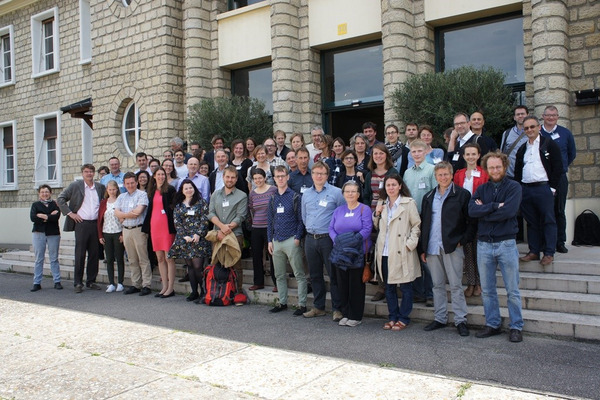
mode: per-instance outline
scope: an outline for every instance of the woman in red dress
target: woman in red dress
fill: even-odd
[[[174,187],[168,184],[165,170],[160,166],[152,176],[148,188],[148,193],[149,203],[145,219],[143,224],[142,231],[150,234],[154,251],[157,257],[159,270],[162,283],[162,290],[154,297],[166,298],[174,296],[175,268],[175,260],[166,257],[167,252],[169,251],[174,241],[176,232],[173,217],[173,201],[176,191]]]

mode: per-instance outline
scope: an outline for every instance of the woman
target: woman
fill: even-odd
[[[291,135],[290,141],[292,150],[295,152],[300,148],[305,146],[305,143],[303,134],[301,133],[296,132]]]
[[[173,214],[174,223],[177,233],[172,246],[168,253],[168,258],[172,260],[177,258],[184,259],[188,268],[188,274],[191,287],[191,293],[185,300],[200,303],[204,291],[202,286],[205,261],[209,260],[211,253],[211,245],[205,238],[208,231],[208,205],[192,181],[188,179],[183,179],[174,201],[176,205]]]
[[[398,175],[390,175],[385,178],[384,187],[380,192],[380,200],[377,205],[373,217],[374,226],[379,230],[375,248],[375,271],[378,278],[382,279],[386,286],[385,292],[389,315],[388,322],[383,325],[384,330],[402,331],[410,322],[409,316],[412,310],[413,302],[412,282],[421,275],[421,268],[417,253],[417,248],[420,232],[420,226],[421,222],[415,201],[411,198],[409,190],[404,186],[402,178]],[[402,297],[401,303],[398,307],[397,285],[401,286]]]
[[[332,150],[329,157],[324,160],[328,165],[330,170],[330,174],[328,179],[328,183],[334,185],[338,182],[340,175],[343,171],[344,167],[341,156],[346,149],[345,143],[343,139],[338,137],[333,140],[331,148]]]
[[[266,179],[266,183],[270,185],[274,184],[273,174],[270,165],[267,160],[267,153],[266,148],[262,145],[258,145],[255,149],[254,154],[255,160],[256,160],[250,168],[248,168],[246,181],[248,182],[249,192],[254,190],[255,186],[252,177],[252,170],[257,168],[262,169],[265,173]]]
[[[137,188],[145,192],[147,192],[148,186],[150,180],[150,176],[148,172],[146,171],[140,171],[136,174],[138,185],[137,183]]]
[[[254,156],[253,156],[255,148],[256,148],[257,144],[254,138],[250,137],[245,140],[245,147],[246,153],[251,161],[254,161]]]
[[[360,186],[356,181],[348,181],[342,186],[342,191],[346,204],[339,207],[334,211],[329,227],[329,234],[334,244],[331,254],[331,259],[336,275],[340,301],[340,308],[343,316],[338,325],[354,327],[361,323],[364,311],[365,297],[365,284],[362,279],[365,255],[370,246],[370,237],[373,226],[371,211],[369,207],[359,202]]]
[[[250,192],[248,204],[250,214],[252,218],[251,237],[251,245],[253,261],[254,277],[253,285],[248,290],[258,290],[264,288],[264,264],[263,266],[264,250],[267,245],[267,210],[270,199],[277,190],[277,188],[266,183],[266,175],[264,171],[258,167],[252,170],[255,189]],[[271,261],[271,276],[276,286],[273,263]]]
[[[363,181],[364,178],[362,172],[356,171],[357,156],[354,150],[347,150],[342,153],[341,158],[344,167],[340,174],[339,178],[336,184],[336,186],[341,188],[346,182],[350,181],[354,181],[358,183],[360,187],[360,193],[359,202],[364,203],[362,198],[364,190],[364,186]]]
[[[371,152],[371,157],[368,166],[368,170],[365,174],[365,180],[363,198],[364,202],[370,202],[373,211],[378,203],[380,190],[384,187],[383,184],[384,178],[389,175],[398,174],[397,170],[393,166],[393,162],[386,146],[381,142],[373,145]]]
[[[149,202],[146,215],[142,228],[142,232],[150,234],[153,249],[156,255],[158,263],[159,271],[161,277],[162,289],[155,297],[164,298],[168,298],[175,295],[174,287],[175,277],[175,259],[165,257],[174,242],[176,232],[173,219],[173,210],[172,205],[176,192],[174,188],[167,183],[166,171],[160,166],[152,177],[148,189],[148,196]]]
[[[52,191],[49,185],[43,184],[38,189],[39,201],[34,202],[31,207],[30,214],[30,218],[33,223],[32,236],[32,242],[35,254],[34,277],[31,292],[35,292],[41,290],[41,284],[43,273],[43,265],[47,246],[54,284],[54,288],[58,290],[63,289],[61,282],[60,268],[58,260],[59,247],[60,243],[60,230],[59,225],[60,211],[56,202],[51,199]]]
[[[316,135],[313,140],[315,147],[320,153],[316,154],[313,160],[315,162],[320,161],[324,161],[328,158],[332,156],[333,138],[329,135]]]
[[[238,176],[242,181],[246,180],[247,176],[248,168],[252,166],[253,162],[248,158],[245,150],[244,143],[241,139],[235,139],[231,144],[232,152],[230,162],[230,164],[235,166],[238,172]],[[240,185],[241,188],[245,185]]]
[[[433,165],[437,164],[444,159],[445,154],[443,149],[439,148],[433,148],[432,145],[434,138],[433,130],[430,126],[426,125],[422,125],[419,131],[418,138],[425,142],[429,148],[426,151],[426,156],[425,161]]]
[[[463,157],[466,161],[467,167],[456,172],[454,176],[454,183],[459,186],[469,191],[473,195],[479,186],[485,183],[489,180],[488,174],[477,164],[480,158],[480,146],[476,143],[468,143],[463,146],[464,152]],[[477,245],[476,241],[472,241],[465,244],[463,248],[464,252],[464,271],[468,286],[464,293],[465,297],[477,296],[481,296],[481,289],[479,273],[477,263]]]
[[[168,184],[172,186],[176,189],[178,189],[180,181],[179,177],[178,179],[177,171],[175,170],[174,163],[172,159],[166,159],[162,162],[162,166],[166,173],[167,179]]]
[[[97,172],[98,174],[98,182],[100,182],[102,178],[106,175],[110,173],[109,168],[106,166],[102,166],[100,167],[99,167]]]
[[[357,171],[366,172],[370,160],[370,156],[366,152],[368,145],[368,140],[366,136],[362,133],[357,133],[352,137],[351,142],[351,148],[356,152],[357,156],[357,163],[356,167]]]
[[[199,165],[199,169],[198,173],[203,176],[208,177],[209,175],[209,168],[208,163],[204,162],[206,161],[201,161]]]
[[[105,293],[120,292],[124,290],[123,284],[124,278],[124,253],[123,236],[122,232],[123,228],[121,222],[114,214],[116,200],[120,193],[118,185],[116,181],[107,181],[105,197],[101,202],[99,207],[97,224],[99,241],[104,246],[106,254],[106,261],[109,284]],[[114,262],[117,262],[117,284],[115,287],[114,274]]]

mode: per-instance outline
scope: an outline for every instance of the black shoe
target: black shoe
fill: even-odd
[[[556,251],[560,253],[564,254],[568,253],[568,249],[565,247],[564,243],[561,243],[556,246]]]
[[[307,313],[307,307],[303,306],[301,306],[294,311],[293,316],[302,316],[306,311]]]
[[[203,296],[199,296],[197,299],[193,300],[193,303],[197,304],[201,304],[204,303],[205,297],[205,296],[201,295]]]
[[[432,298],[427,298],[425,304],[426,307],[434,307],[434,302]]]
[[[424,329],[424,331],[431,331],[443,328],[445,328],[447,325],[434,320],[434,321],[427,325]]]
[[[307,286],[307,294],[309,294],[313,292],[312,286],[313,285],[309,284]]]
[[[130,286],[127,290],[123,292],[126,295],[137,293],[141,292],[139,291],[142,291],[134,286]]]
[[[139,295],[140,296],[145,296],[151,294],[152,291],[151,290],[149,287],[143,287],[140,292]]]
[[[177,281],[181,283],[188,282],[189,282],[189,274],[187,274],[182,278]]]
[[[509,334],[509,338],[510,342],[519,343],[517,342],[522,342],[523,338],[522,337],[522,333],[520,330],[516,329],[511,329]]]
[[[295,274],[292,272],[291,274],[290,272],[288,276],[291,278],[295,278]]]
[[[191,302],[199,298],[199,294],[197,293],[191,293],[190,295],[186,297],[186,301],[189,302]]]
[[[86,284],[86,287],[91,290],[101,290],[101,287],[95,283],[93,282],[91,283]]]
[[[81,284],[77,284],[74,289],[75,293],[79,293],[78,294],[83,292],[83,285]]]
[[[63,287],[60,282],[56,282],[54,285],[54,289],[58,290],[62,290],[63,288]]]
[[[467,327],[466,323],[463,322],[459,324],[456,327],[458,331],[459,335],[465,337],[470,335],[470,333]]]
[[[155,298],[159,298],[162,297],[163,294],[159,292],[160,293],[155,294],[154,296]]]
[[[413,296],[413,303],[426,303],[426,299],[422,297],[418,296]]]
[[[174,289],[170,294],[166,295],[165,294],[161,295],[161,298],[167,298],[175,296],[175,294]]]
[[[283,311],[288,309],[286,308],[288,308],[286,304],[279,304],[279,305],[269,310],[270,313],[277,313]]]
[[[35,292],[41,290],[42,288],[40,284],[34,284],[30,290],[30,292]]]
[[[479,331],[475,336],[478,338],[487,338],[493,336],[498,335],[502,332],[500,327],[496,328],[488,327],[490,326],[485,326],[483,330]]]

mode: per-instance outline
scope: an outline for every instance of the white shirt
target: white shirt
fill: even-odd
[[[475,134],[470,130],[461,138],[460,136],[458,137],[459,147],[461,147]]]
[[[526,149],[524,156],[524,164],[522,178],[522,183],[529,183],[548,182],[548,177],[541,160],[539,152],[540,138],[539,134],[532,144],[527,140]]]
[[[84,181],[84,199],[82,204],[77,213],[82,219],[87,220],[98,220],[99,201],[99,197],[93,182],[91,186],[88,186]]]

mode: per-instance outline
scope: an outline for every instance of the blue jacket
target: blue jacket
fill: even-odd
[[[511,239],[515,239],[518,231],[518,225],[516,217],[521,203],[522,192],[521,185],[515,181],[505,177],[498,185],[490,181],[478,187],[475,193],[470,199],[468,209],[469,215],[473,218],[478,218],[478,225],[477,240],[487,242],[498,242]],[[481,200],[482,205],[477,205],[476,200]],[[501,202],[505,204],[500,208]]]
[[[362,268],[364,264],[365,251],[364,246],[364,240],[362,236],[359,232],[346,232],[336,236],[335,241],[330,256],[330,262],[342,270],[351,269]]]

